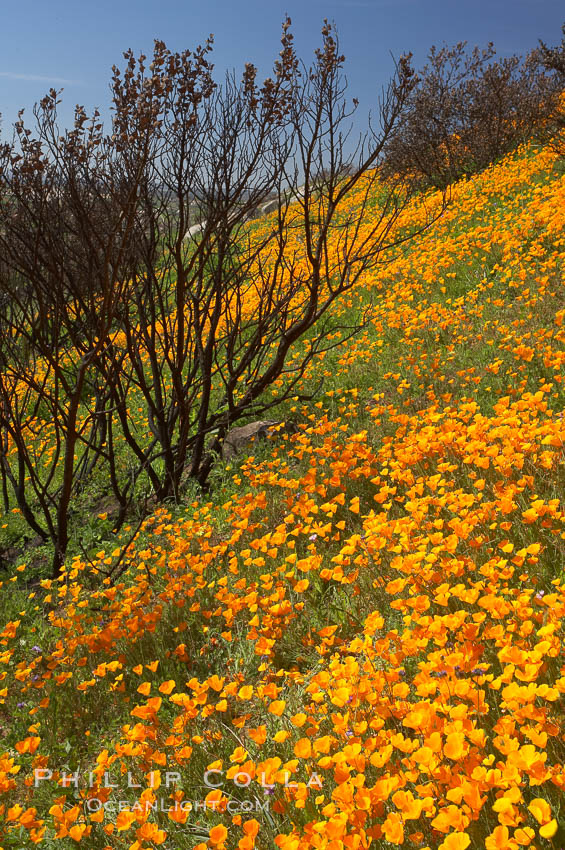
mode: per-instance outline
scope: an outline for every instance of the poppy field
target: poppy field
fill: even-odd
[[[34,564],[24,554],[2,578],[0,637],[0,847],[204,850],[358,850],[403,847],[419,850],[546,850],[565,846],[565,582],[565,287],[565,172],[562,159],[549,148],[529,146],[452,187],[448,205],[434,223],[384,265],[368,272],[332,306],[334,322],[359,311],[368,316],[363,331],[312,359],[292,399],[276,415],[295,423],[297,433],[280,432],[214,469],[208,495],[192,490],[182,504],[157,506],[149,516],[111,533],[111,504],[85,513],[83,550],[72,549],[58,579],[37,578]],[[440,192],[417,196],[397,218],[394,229],[417,228],[443,203]],[[0,518],[5,542],[21,521],[17,511]],[[253,225],[260,239],[268,217]]]

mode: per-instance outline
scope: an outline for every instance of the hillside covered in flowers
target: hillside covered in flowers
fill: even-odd
[[[564,398],[565,332],[565,174],[562,161],[549,149],[529,147],[452,188],[448,207],[431,228],[399,250],[393,261],[369,273],[334,308],[334,322],[358,309],[367,310],[364,331],[314,360],[280,418],[296,422],[297,432],[276,435],[213,471],[209,495],[155,511],[136,528],[134,521],[112,537],[102,504],[89,550],[71,555],[59,579],[35,581],[33,566],[23,558],[12,574],[4,574],[0,634],[0,847],[204,850],[329,850],[406,847],[421,850],[557,848],[565,843],[565,672],[563,646],[565,614]],[[395,223],[397,230],[418,225],[441,200],[430,192],[415,199]]]

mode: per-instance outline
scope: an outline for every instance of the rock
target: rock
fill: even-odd
[[[248,445],[255,439],[266,439],[276,434],[279,430],[286,433],[297,433],[298,429],[294,422],[283,422],[271,420],[259,420],[243,426],[231,428],[227,435],[223,444],[222,452],[224,460],[229,460],[235,457],[242,449]]]
[[[203,229],[207,221],[203,221],[198,223],[197,223],[190,227],[185,235],[184,239],[190,239],[194,237],[200,233]]]
[[[263,215],[267,215],[278,210],[279,202],[278,198],[269,201],[260,208]]]

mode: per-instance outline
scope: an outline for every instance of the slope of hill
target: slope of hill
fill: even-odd
[[[119,540],[106,536],[91,560],[76,556],[60,579],[29,588],[23,563],[4,584],[0,663],[0,816],[3,847],[171,848],[330,850],[401,846],[449,850],[561,846],[565,835],[563,803],[565,781],[563,628],[565,614],[564,399],[565,328],[565,178],[561,162],[548,150],[527,149],[454,188],[449,208],[435,225],[389,263],[366,277],[361,288],[336,308],[335,319],[371,304],[371,318],[363,333],[316,360],[303,381],[305,391],[323,377],[323,389],[311,403],[296,402],[282,414],[297,421],[300,433],[254,447],[252,455],[215,473],[210,501],[159,509],[137,530],[127,529]],[[397,227],[416,224],[439,199],[430,194],[407,209]]]

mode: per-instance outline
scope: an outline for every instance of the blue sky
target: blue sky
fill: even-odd
[[[430,45],[462,40],[481,45],[493,40],[500,55],[524,52],[537,44],[538,37],[552,44],[560,42],[565,10],[562,0],[285,0],[201,0],[98,0],[89,3],[82,0],[0,0],[0,112],[2,116],[2,136],[6,139],[19,108],[24,107],[29,118],[32,106],[51,86],[64,88],[60,117],[67,123],[77,102],[89,110],[96,105],[108,116],[110,67],[122,62],[122,52],[129,47],[150,54],[154,38],[163,39],[169,48],[176,50],[195,47],[213,33],[215,38],[214,60],[218,73],[252,60],[266,77],[279,49],[280,27],[286,12],[291,16],[297,49],[302,59],[309,60],[320,39],[319,33],[324,16],[336,22],[344,54],[350,94],[358,98],[364,113],[375,106],[378,93],[391,74],[393,55],[412,50],[417,65],[423,63]]]

